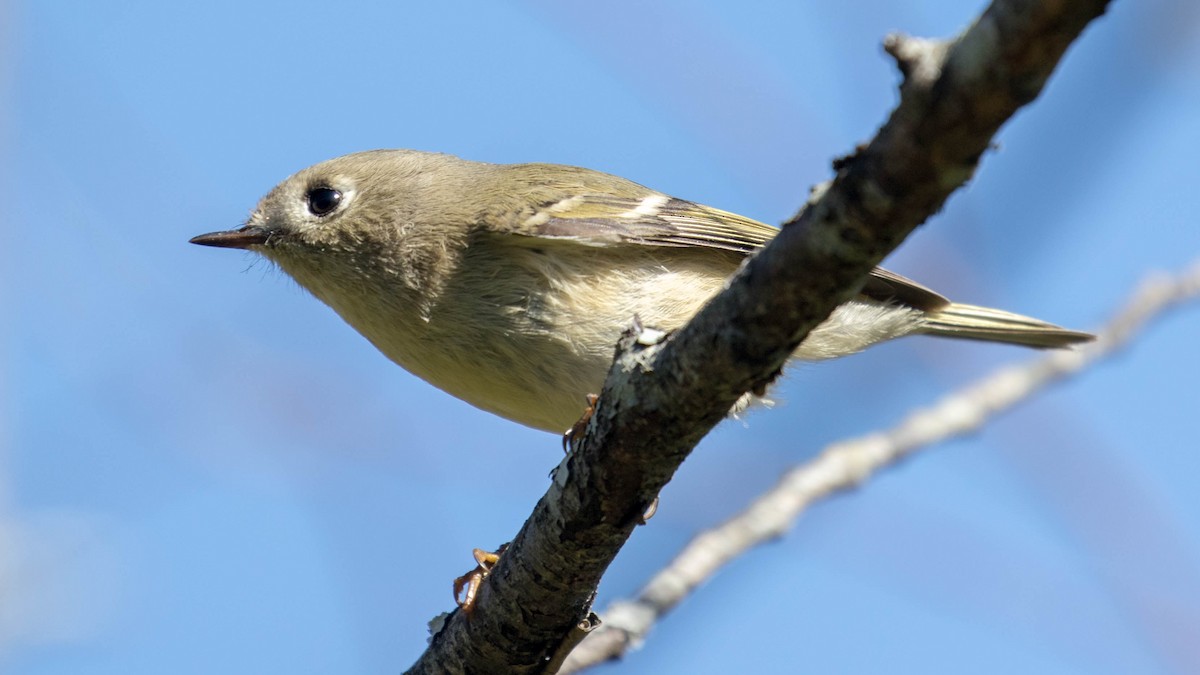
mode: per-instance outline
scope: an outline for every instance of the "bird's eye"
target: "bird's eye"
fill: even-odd
[[[306,198],[309,211],[316,216],[324,216],[335,210],[341,201],[343,196],[341,192],[329,187],[322,186],[310,189],[306,194]]]

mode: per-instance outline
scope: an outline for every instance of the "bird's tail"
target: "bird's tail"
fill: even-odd
[[[1093,340],[1095,336],[1087,333],[1070,330],[1029,317],[996,309],[957,303],[952,303],[938,309],[927,311],[923,318],[918,332],[938,336],[1015,344],[1038,348],[1060,348]]]

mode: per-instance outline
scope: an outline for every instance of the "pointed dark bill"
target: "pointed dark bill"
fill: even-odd
[[[265,244],[269,237],[269,233],[265,229],[248,225],[238,229],[213,232],[199,235],[190,239],[189,243],[215,247],[247,249],[251,246]]]

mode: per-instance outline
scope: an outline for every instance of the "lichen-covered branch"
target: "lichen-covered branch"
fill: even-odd
[[[451,614],[410,673],[542,673],[586,619],[599,580],[649,505],[697,443],[747,391],[762,391],[778,374],[789,354],[835,307],[855,295],[867,273],[970,177],[1002,123],[1038,94],[1068,46],[1107,5],[1107,0],[998,0],[961,36],[947,43],[890,37],[886,46],[905,74],[898,106],[870,144],[835,164],[836,178],[814,191],[804,209],[684,328],[658,344],[638,330],[625,335],[584,439],[558,470],[555,480],[480,590],[475,612]]]
[[[728,521],[696,536],[665,568],[656,574],[634,599],[614,602],[602,615],[603,623],[572,652],[561,672],[569,674],[617,657],[642,642],[657,621],[729,562],[758,545],[778,537],[788,530],[810,505],[837,492],[855,488],[881,470],[911,454],[940,442],[976,431],[994,417],[1058,381],[1075,374],[1121,350],[1153,320],[1179,304],[1200,299],[1200,260],[1187,271],[1174,278],[1158,274],[1146,280],[1124,307],[1099,333],[1097,341],[1083,348],[1049,353],[1022,364],[1007,367],[912,414],[892,429],[829,445],[815,460],[787,471],[777,484]]]

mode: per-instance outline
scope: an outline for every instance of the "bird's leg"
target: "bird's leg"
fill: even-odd
[[[581,417],[563,434],[562,441],[564,453],[569,453],[582,438],[585,431],[590,420],[594,414],[596,405],[599,397],[595,394],[586,394],[586,399],[587,405]]]
[[[496,552],[488,552],[478,548],[473,549],[473,556],[477,564],[476,568],[455,579],[453,583],[454,598],[459,607],[469,614],[473,609],[477,593],[483,581],[490,573],[493,568],[509,545],[506,543],[498,548]],[[463,594],[464,587],[467,592]],[[463,598],[459,599],[461,593]]]

